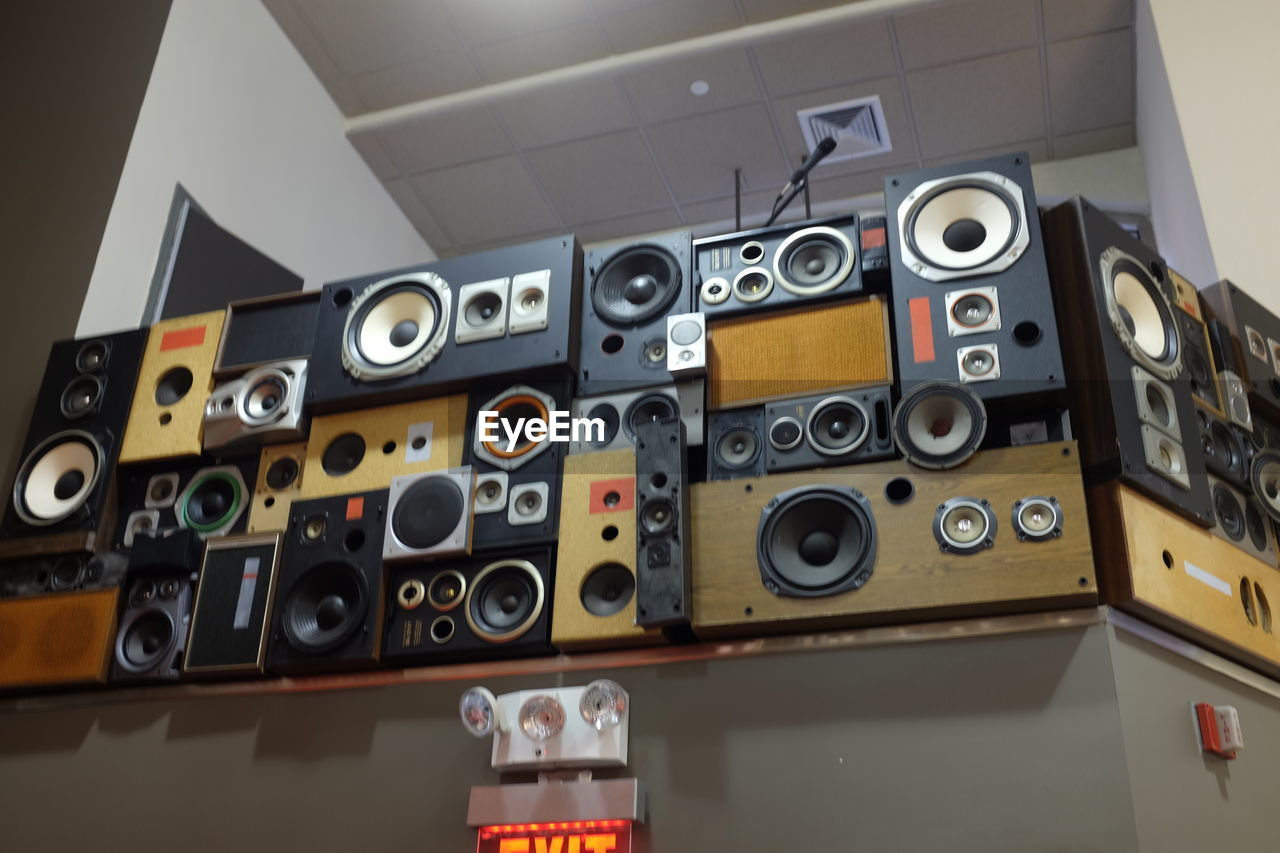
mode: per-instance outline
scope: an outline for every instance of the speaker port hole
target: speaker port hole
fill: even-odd
[[[359,550],[364,546],[366,539],[364,532],[360,529],[353,529],[347,533],[344,539],[344,546],[348,552],[354,552]]]
[[[1167,569],[1172,569],[1174,560],[1171,554],[1167,549],[1162,552],[1162,558],[1165,565]]]
[[[1259,619],[1264,633],[1272,634],[1272,616],[1268,600],[1261,586],[1255,582],[1254,587],[1255,602],[1257,606]]]
[[[454,633],[454,624],[452,619],[447,616],[442,616],[434,620],[430,628],[431,638],[438,644],[443,644],[448,642],[452,637]]]
[[[155,402],[162,406],[172,405],[184,398],[192,386],[193,382],[193,374],[187,367],[179,366],[170,369],[158,381],[155,392]]]
[[[394,452],[396,448],[396,442],[392,441],[387,441],[382,448],[382,452],[387,455],[388,455]]]
[[[1165,275],[1163,266],[1158,261],[1154,260],[1150,262],[1150,267],[1152,274],[1157,281],[1164,281]]]
[[[159,420],[160,425],[163,426],[168,425],[172,421],[172,417],[171,413],[165,412],[160,415]]]
[[[1030,321],[1023,321],[1016,324],[1013,330],[1013,336],[1015,341],[1019,344],[1025,346],[1029,346],[1033,345],[1039,341],[1041,337],[1041,329],[1037,323]]]
[[[905,503],[913,497],[914,491],[914,487],[910,480],[900,477],[890,480],[886,485],[884,491],[886,499],[892,504],[896,505]]]
[[[1258,620],[1253,597],[1251,583],[1247,577],[1243,577],[1240,582],[1240,593],[1242,606],[1247,620],[1251,626],[1258,626]]]
[[[337,308],[342,308],[349,304],[354,296],[353,291],[349,288],[340,288],[335,290],[331,298],[333,306]]]
[[[1078,585],[1082,587],[1086,587],[1090,584],[1086,577],[1080,577],[1078,580]]]
[[[743,245],[740,249],[740,257],[743,262],[752,265],[759,263],[764,258],[765,252],[763,244],[757,241],[752,241]]]
[[[264,499],[264,506],[269,508],[275,505],[275,497],[269,496]]]
[[[617,334],[612,334],[605,337],[601,343],[601,348],[604,353],[612,355],[618,353],[624,347],[624,340],[622,336]]]
[[[604,527],[601,535],[603,540],[608,541],[612,541],[618,536],[619,532],[618,527],[611,525]]]
[[[422,436],[417,436],[412,440],[411,445],[412,449],[416,451],[422,450],[426,444],[426,439]]]
[[[663,472],[655,472],[650,478],[650,483],[654,489],[661,489],[665,487],[668,481],[667,475]]]

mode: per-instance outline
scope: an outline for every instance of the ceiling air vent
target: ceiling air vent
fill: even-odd
[[[836,140],[838,146],[824,162],[834,162],[870,156],[891,151],[891,143],[880,99],[878,95],[798,110],[797,115],[808,150],[812,153],[820,141],[829,136]]]

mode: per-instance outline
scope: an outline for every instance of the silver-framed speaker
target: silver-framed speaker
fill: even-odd
[[[572,402],[571,413],[574,418],[597,419],[602,422],[603,430],[592,433],[585,439],[570,442],[569,453],[578,453],[618,449],[635,445],[635,427],[640,423],[678,415],[685,424],[686,440],[689,446],[701,446],[704,440],[703,417],[705,402],[705,382],[700,379],[690,382],[638,391],[577,398]]]
[[[294,360],[266,365],[249,372],[239,379],[219,385],[206,402],[203,426],[203,447],[208,450],[253,443],[275,443],[296,440],[305,435],[306,421],[303,406],[307,366],[307,360]]]
[[[384,562],[408,559],[438,559],[467,554],[471,552],[476,481],[475,470],[468,465],[459,468],[397,477],[391,481],[382,556]]]

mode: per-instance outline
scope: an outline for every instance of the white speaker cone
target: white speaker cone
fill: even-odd
[[[1008,245],[1018,226],[1004,197],[992,190],[969,187],[960,187],[939,193],[923,204],[913,221],[912,243],[927,262],[951,269],[966,269],[984,265],[995,259]]]
[[[437,322],[437,316],[434,304],[427,295],[412,291],[401,291],[382,300],[369,311],[358,331],[358,345],[365,358],[373,364],[385,366],[395,364],[409,358],[431,338]]]
[[[20,476],[17,488],[21,489],[20,514],[33,524],[51,524],[69,516],[85,502],[98,481],[100,452],[87,436],[62,440],[55,436],[34,452],[28,473]]]
[[[947,456],[961,450],[972,438],[975,427],[973,415],[962,401],[950,395],[937,395],[923,399],[912,408],[907,419],[907,436],[913,446],[933,456]]]
[[[1163,315],[1148,288],[1134,275],[1127,271],[1121,271],[1114,277],[1113,284],[1116,303],[1129,318],[1131,323],[1133,341],[1145,354],[1154,359],[1163,359],[1167,356],[1168,342]]]

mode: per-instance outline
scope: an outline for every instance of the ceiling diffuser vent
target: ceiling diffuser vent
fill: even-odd
[[[837,147],[825,161],[832,162],[870,156],[891,151],[891,143],[879,95],[798,110],[797,115],[808,150],[812,152],[824,138],[831,137],[837,141]]]

